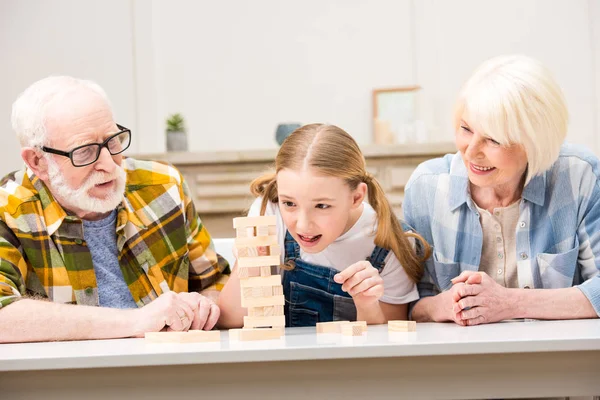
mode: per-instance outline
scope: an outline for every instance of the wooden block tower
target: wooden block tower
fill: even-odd
[[[240,330],[230,330],[230,338],[241,340],[252,340],[271,339],[283,335],[285,326],[284,305],[285,300],[280,275],[272,275],[272,267],[280,265],[281,251],[277,237],[275,216],[252,217],[234,218],[233,222],[236,233],[235,245],[238,254],[237,263],[237,271],[240,281],[242,307],[248,308],[248,316],[244,317],[244,328]],[[257,247],[263,247],[267,249],[267,255],[259,255]],[[256,331],[251,334],[248,330]]]

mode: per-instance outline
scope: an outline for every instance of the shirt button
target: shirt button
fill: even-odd
[[[500,212],[499,211],[495,211],[494,214],[495,216],[499,216],[500,214]]]
[[[80,239],[75,239],[75,243],[79,245],[80,245],[84,242]]]
[[[497,271],[498,275],[500,275],[504,272],[503,271],[502,269],[498,269]]]
[[[94,291],[95,290],[91,287],[86,287],[84,291],[86,295],[90,296],[93,295]]]
[[[520,254],[521,259],[525,260],[529,257],[528,256],[527,254],[523,252],[523,253]]]
[[[496,239],[498,243],[502,242],[502,238],[501,237],[497,237],[497,239]]]
[[[521,221],[519,224],[520,227],[523,228],[527,225],[526,224],[524,221]]]
[[[496,230],[499,230],[500,229],[500,225],[496,224],[495,227]]]
[[[502,253],[498,253],[498,258],[501,259],[503,258],[503,254]]]

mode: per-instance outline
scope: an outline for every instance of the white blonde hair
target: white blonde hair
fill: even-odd
[[[454,129],[458,129],[462,119],[467,120],[471,127],[503,145],[520,144],[524,147],[528,161],[527,183],[534,176],[546,170],[557,160],[561,146],[567,134],[568,112],[563,93],[550,71],[535,59],[520,55],[495,57],[481,64],[464,85],[457,100],[454,115]]]
[[[47,116],[46,112],[50,105],[61,100],[70,95],[84,91],[90,91],[100,96],[106,103],[113,115],[112,107],[105,92],[99,85],[92,81],[79,79],[68,76],[52,76],[40,80],[29,86],[13,103],[11,120],[12,126],[22,146],[38,147],[45,144],[47,133],[45,124]]]

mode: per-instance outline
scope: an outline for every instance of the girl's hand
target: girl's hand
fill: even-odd
[[[384,292],[383,280],[380,275],[378,270],[372,266],[370,262],[366,261],[359,261],[334,276],[334,281],[342,285],[342,289],[353,297],[354,301],[360,303],[377,303],[382,296]]]

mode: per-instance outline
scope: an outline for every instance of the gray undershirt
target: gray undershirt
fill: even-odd
[[[129,308],[137,308],[123,276],[118,259],[116,227],[116,221],[117,213],[114,209],[109,216],[103,219],[95,221],[91,221],[83,220],[83,224],[84,238],[87,244],[91,254],[98,288],[99,300],[99,305],[103,307],[118,308],[122,309]]]

